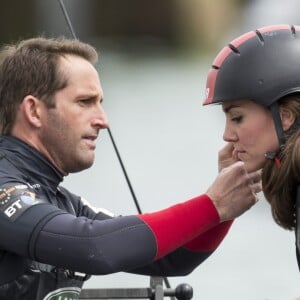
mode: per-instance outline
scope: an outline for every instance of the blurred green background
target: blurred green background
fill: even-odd
[[[299,25],[300,0],[95,0],[64,0],[75,31],[79,38],[96,46],[100,53],[99,70],[105,98],[103,105],[108,115],[111,128],[142,210],[148,212],[166,207],[205,192],[217,174],[217,153],[222,144],[224,117],[220,107],[202,107],[207,72],[217,52],[237,35],[266,25],[284,23]],[[194,300],[291,300],[300,295],[299,273],[295,256],[294,233],[285,231],[278,227],[272,219],[269,206],[260,194],[261,202],[234,222],[232,229],[216,252],[189,276],[169,279],[173,287],[186,281],[194,287]],[[135,214],[136,210],[106,131],[101,131],[96,150],[96,160],[93,168],[67,177],[64,182],[65,187],[87,199],[95,206],[106,208],[117,214]],[[0,44],[38,35],[50,37],[63,35],[71,37],[59,4],[58,0],[0,0]],[[148,277],[125,274],[115,274],[107,276],[95,276],[87,282],[86,287],[132,287],[149,285]]]
[[[123,49],[131,46],[141,51],[158,47],[168,47],[174,50],[188,50],[195,49],[205,51],[215,48],[221,38],[235,25],[239,18],[239,13],[247,1],[239,0],[228,0],[224,1],[216,0],[164,0],[128,0],[124,1],[116,0],[65,0],[65,5],[68,11],[76,33],[82,40],[98,42],[104,45],[116,44]],[[39,34],[43,34],[47,36],[68,35],[68,31],[57,0],[28,0],[24,1],[12,0],[0,0],[0,43]]]

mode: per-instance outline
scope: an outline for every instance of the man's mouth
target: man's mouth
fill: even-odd
[[[89,146],[93,149],[97,148],[96,147],[96,140],[98,136],[96,135],[92,135],[88,136],[84,136],[83,138]]]

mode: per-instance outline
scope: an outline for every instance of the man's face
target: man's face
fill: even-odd
[[[66,174],[73,172],[77,172],[90,167],[94,161],[96,142],[100,129],[108,128],[108,121],[105,113],[101,105],[103,94],[98,74],[94,67],[87,61],[80,57],[70,55],[61,59],[61,69],[68,79],[68,85],[63,89],[59,91],[55,94],[55,108],[46,109],[44,114],[43,125],[40,132],[40,139],[44,147],[45,154],[54,164],[59,170]]]

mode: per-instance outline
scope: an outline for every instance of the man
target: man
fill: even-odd
[[[0,170],[0,224],[1,228],[0,249],[0,299],[54,299],[56,295],[77,299],[82,285],[88,274],[107,274],[122,271],[144,274],[173,276],[188,274],[213,252],[225,236],[233,219],[251,207],[256,201],[255,193],[260,191],[260,173],[247,174],[242,162],[223,169],[206,193],[158,212],[140,215],[116,217],[94,210],[78,196],[71,193],[59,185],[65,175],[91,167],[93,163],[96,141],[101,129],[108,128],[108,121],[101,104],[103,93],[97,72],[93,65],[97,60],[97,52],[90,46],[75,40],[37,38],[23,41],[15,45],[7,46],[2,52],[2,61],[0,67]],[[220,166],[224,162],[221,153]]]

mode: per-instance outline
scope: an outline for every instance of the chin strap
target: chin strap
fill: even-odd
[[[284,132],[280,115],[279,106],[277,101],[270,106],[270,108],[272,113],[276,131],[279,143],[279,152],[284,147],[286,140]]]
[[[279,107],[277,102],[270,107],[273,117],[275,128],[277,135],[279,143],[279,147],[278,151],[274,152],[270,151],[266,152],[265,155],[266,158],[274,160],[278,168],[282,167],[281,166],[281,154],[286,142],[287,138],[293,134],[300,129],[300,117],[297,117],[293,125],[285,132],[284,131],[282,126],[282,122],[280,116]]]
[[[265,156],[266,158],[274,160],[277,167],[280,168],[281,168],[281,161],[279,156],[281,151],[282,150],[278,150],[280,151],[274,152],[269,151],[265,153]]]
[[[279,147],[278,151],[275,152],[269,151],[265,153],[265,157],[269,159],[273,159],[275,162],[278,168],[280,168],[281,167],[280,154],[282,150],[284,147],[286,140],[282,124],[280,115],[278,102],[274,102],[270,107],[273,117],[275,128],[277,135],[279,143]]]

